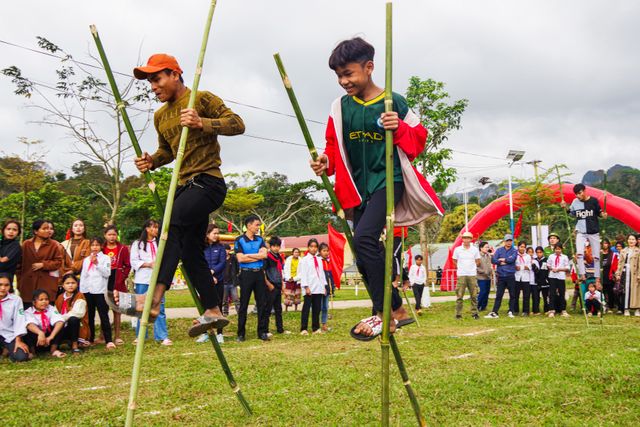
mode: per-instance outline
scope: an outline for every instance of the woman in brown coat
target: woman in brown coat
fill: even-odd
[[[81,219],[76,219],[72,224],[69,238],[61,243],[66,253],[65,259],[66,259],[64,268],[65,272],[72,271],[77,277],[81,272],[84,258],[90,255],[90,245],[86,235],[86,229],[84,221]]]
[[[60,243],[50,238],[51,234],[51,223],[43,220],[36,220],[33,224],[32,229],[34,237],[23,242],[22,249],[22,257],[21,264],[16,271],[18,280],[18,288],[25,307],[25,309],[31,306],[33,293],[37,289],[41,289],[45,290],[52,296],[51,301],[53,302],[58,291],[59,273],[63,260]]]

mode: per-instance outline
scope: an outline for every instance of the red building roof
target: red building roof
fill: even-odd
[[[304,253],[306,250],[308,241],[312,238],[316,238],[319,243],[329,243],[328,234],[318,234],[314,235],[297,236],[285,237],[281,237],[283,243],[282,246],[282,250],[289,252],[294,248],[299,248]]]

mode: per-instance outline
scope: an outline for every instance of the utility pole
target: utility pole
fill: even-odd
[[[538,164],[542,161],[538,160],[533,160],[528,163],[533,165],[534,169],[535,181],[535,186],[536,208],[536,219],[537,225],[536,229],[537,245],[542,246],[541,216],[540,205],[540,198],[539,194],[540,188],[538,170]]]

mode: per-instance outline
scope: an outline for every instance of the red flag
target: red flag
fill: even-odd
[[[227,232],[230,233],[231,233],[233,229],[232,227],[232,223],[230,222],[228,222],[227,225]]]
[[[407,238],[408,236],[408,227],[404,226],[406,227],[394,227],[394,237],[402,237]]]
[[[574,267],[574,266],[572,262],[570,274],[572,282],[576,284],[578,283],[578,278],[577,273]]]
[[[331,226],[333,225],[329,224],[328,225],[329,248],[331,263],[330,261],[331,270],[336,287],[340,290],[341,277],[344,264],[344,250],[346,242],[346,238]]]
[[[523,217],[523,213],[521,210],[519,218],[515,226],[514,231],[514,239],[517,239],[520,234],[521,234],[522,228]]]
[[[412,249],[410,246],[407,253],[407,268],[410,269],[413,263],[413,258]]]

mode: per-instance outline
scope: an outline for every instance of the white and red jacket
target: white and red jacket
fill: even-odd
[[[394,132],[394,143],[398,148],[398,153],[401,165],[405,190],[401,201],[396,205],[395,214],[395,226],[410,226],[421,222],[432,215],[443,215],[444,211],[437,195],[428,182],[411,163],[425,148],[427,137],[427,130],[421,124],[419,119],[410,109],[404,120],[400,120],[398,129]],[[353,177],[343,138],[341,102],[341,96],[332,103],[330,115],[326,130],[326,146],[324,154],[328,157],[327,175],[335,175],[335,191],[338,199],[344,210],[361,206],[362,198],[357,189]]]

